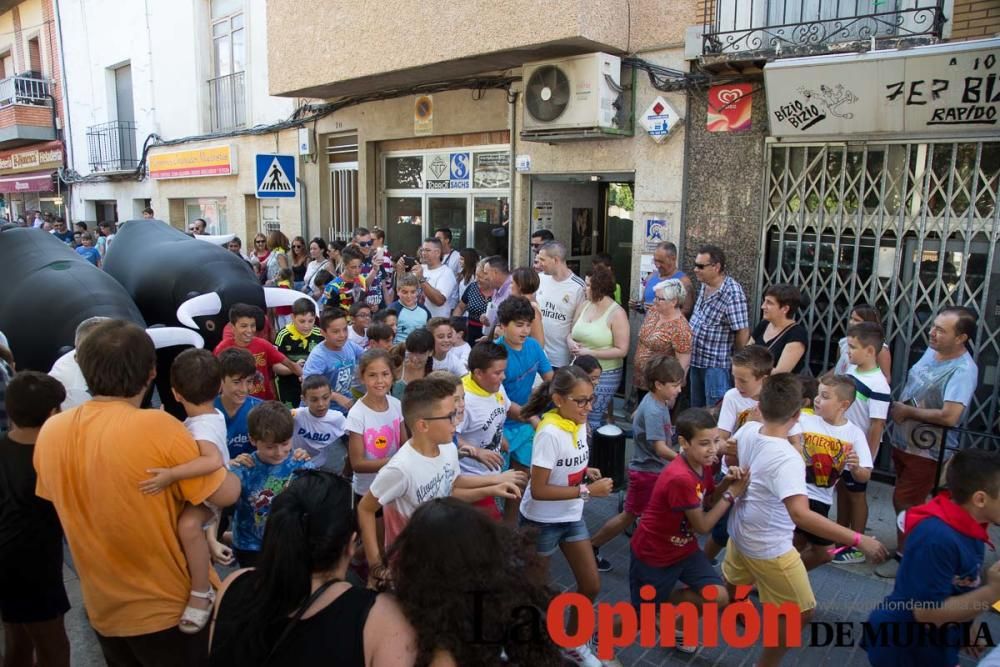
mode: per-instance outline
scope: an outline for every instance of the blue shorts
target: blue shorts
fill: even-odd
[[[708,585],[724,586],[724,582],[709,561],[702,550],[698,549],[679,562],[666,566],[654,566],[643,563],[630,548],[629,582],[631,602],[638,610],[641,599],[639,595],[640,588],[645,585],[652,585],[656,591],[655,603],[667,603],[678,581],[699,593]]]
[[[585,522],[581,519],[569,522],[545,523],[538,522],[525,518],[522,513],[519,517],[519,526],[522,530],[527,529],[533,529],[537,531],[536,546],[538,554],[542,556],[549,556],[556,552],[562,543],[582,541],[591,539]]]
[[[526,467],[530,467],[531,462],[533,438],[535,433],[534,428],[530,423],[506,421],[503,428],[503,434],[507,439],[509,447],[508,453],[510,461],[516,462]]]

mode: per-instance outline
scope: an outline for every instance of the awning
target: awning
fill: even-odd
[[[54,171],[39,171],[7,176],[0,176],[0,193],[50,192],[54,190]]]

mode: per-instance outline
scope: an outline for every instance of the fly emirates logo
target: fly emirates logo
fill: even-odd
[[[542,316],[549,319],[560,322],[566,322],[569,318],[568,314],[560,311],[556,304],[546,300],[541,307]]]

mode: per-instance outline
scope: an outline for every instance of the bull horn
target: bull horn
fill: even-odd
[[[317,302],[310,296],[300,291],[284,288],[264,287],[265,297],[265,301],[267,308],[288,307],[294,305],[295,301],[304,298],[308,299],[312,302],[317,313],[320,311]]]
[[[176,315],[179,322],[184,325],[193,329],[199,329],[193,318],[203,316],[218,315],[222,309],[222,304],[221,299],[216,292],[210,292],[190,298],[184,302],[178,307]]]
[[[235,238],[236,234],[226,234],[222,235],[195,235],[194,238],[198,240],[210,243],[214,245],[223,245],[227,244]]]
[[[191,346],[199,349],[204,347],[204,340],[197,332],[181,327],[152,327],[145,330],[147,334],[153,341],[156,349],[160,349],[175,346]]]

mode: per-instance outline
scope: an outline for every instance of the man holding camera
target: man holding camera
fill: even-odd
[[[441,241],[433,237],[427,237],[419,250],[422,263],[415,263],[410,269],[406,256],[397,262],[397,271],[401,273],[409,272],[419,280],[423,303],[433,317],[450,317],[458,298],[457,289],[458,285],[454,273],[442,260],[443,252]]]

